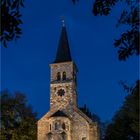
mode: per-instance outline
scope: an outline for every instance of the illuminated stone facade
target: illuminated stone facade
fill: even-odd
[[[98,123],[93,121],[88,117],[80,110],[78,109],[77,102],[77,86],[76,77],[77,69],[75,63],[68,58],[66,61],[63,58],[61,63],[61,59],[57,62],[50,64],[51,71],[50,82],[50,111],[43,116],[37,123],[37,140],[98,140],[100,139],[99,128]],[[64,29],[62,29],[61,37],[62,36],[64,36]],[[66,43],[64,47],[68,47]],[[65,51],[65,53],[70,53],[66,51]],[[60,51],[62,49],[62,45],[61,47]]]

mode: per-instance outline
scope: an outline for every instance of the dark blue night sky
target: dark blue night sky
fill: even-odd
[[[110,120],[122,104],[127,93],[125,93],[122,87],[119,83],[120,80],[126,81],[132,86],[138,78],[138,57],[134,56],[123,62],[118,61],[117,54],[117,50],[113,46],[114,39],[119,37],[120,33],[126,29],[127,27],[116,28],[117,20],[121,11],[121,5],[116,6],[111,15],[106,17],[96,17],[92,15],[92,6],[93,0],[80,0],[78,4],[74,6],[71,0],[53,0],[49,1],[45,0],[32,0],[30,1],[26,1],[23,11],[23,20],[24,24],[22,25],[23,33],[22,38],[15,42],[10,43],[8,48],[1,48],[2,60],[2,81],[1,90],[7,89],[12,92],[16,91],[20,91],[26,94],[29,102],[38,113],[38,117],[40,117],[46,113],[49,109],[49,98],[50,90],[49,92],[50,73],[49,64],[54,61],[60,35],[61,27],[61,17],[63,16],[65,20],[68,36],[72,57],[77,65],[79,71],[78,74],[78,97],[79,107],[86,103],[90,110],[98,115],[102,121]]]

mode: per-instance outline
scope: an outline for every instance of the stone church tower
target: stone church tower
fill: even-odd
[[[50,81],[50,111],[43,116],[37,123],[37,140],[99,140],[99,127],[97,122],[94,122],[79,109],[78,110],[77,101],[77,84],[76,80],[77,68],[71,57],[71,56],[67,35],[66,28],[64,24],[64,22],[62,28],[62,29],[55,61],[51,64],[50,65],[51,72]]]

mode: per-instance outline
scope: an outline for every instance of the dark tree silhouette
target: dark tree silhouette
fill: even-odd
[[[122,12],[118,21],[117,26],[118,27],[123,24],[126,25],[127,25],[131,28],[122,33],[119,39],[115,39],[114,44],[115,47],[118,48],[118,56],[119,60],[125,60],[130,56],[134,55],[138,55],[140,54],[139,39],[139,0],[95,0],[94,4],[93,5],[93,13],[95,16],[100,15],[105,15],[105,16],[109,15],[114,6],[119,2],[121,2],[125,1],[127,5],[127,8],[122,10],[124,11]]]
[[[139,93],[140,81],[137,81],[136,85],[133,89],[131,93],[126,98],[123,104],[123,105],[113,118],[111,123],[107,126],[106,132],[104,140],[139,140],[140,133],[139,130],[139,97]]]
[[[139,0],[95,0],[93,3],[93,7],[92,11],[95,16],[99,16],[97,15],[104,16],[102,15],[106,16],[109,15],[114,6],[118,3],[124,2],[127,4],[127,8],[126,9],[124,8],[116,25],[116,27],[119,27],[121,25],[128,25],[129,27],[129,29],[124,32],[120,35],[120,38],[114,40],[114,44],[115,48],[118,48],[118,56],[119,60],[125,60],[129,57],[133,55],[138,55],[140,54],[139,37],[139,24],[140,26],[139,19],[139,4],[140,4]],[[79,1],[78,0],[72,0],[74,4],[75,3]]]
[[[7,91],[3,91],[0,96],[1,111],[0,116],[1,123],[0,128],[0,139],[3,140],[35,140],[36,138],[36,121],[37,121],[36,117],[36,113],[32,110],[31,106],[27,105],[27,101],[26,97],[22,94],[18,92],[11,94]]]
[[[0,36],[0,40],[2,44],[2,46],[7,47],[8,45],[6,44],[10,41],[16,40],[16,39],[20,38],[22,33],[20,25],[22,24],[21,15],[21,7],[24,7],[24,0],[1,0],[0,11],[1,9],[1,27]]]

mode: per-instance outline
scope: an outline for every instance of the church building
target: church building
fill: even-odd
[[[97,122],[94,122],[85,114],[78,108],[77,101],[78,96],[77,93],[77,82],[76,78],[77,72],[77,67],[73,60],[71,56],[66,29],[66,28],[63,22],[63,24],[59,42],[55,60],[51,65],[50,63],[50,73],[51,71],[50,78],[50,108],[49,112],[44,115],[37,123],[37,140],[100,140],[99,126]]]

